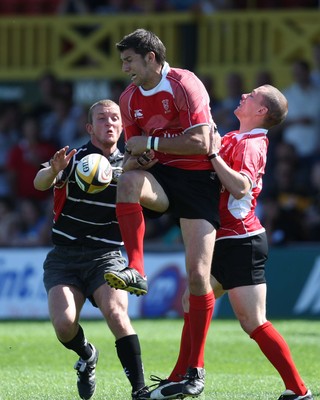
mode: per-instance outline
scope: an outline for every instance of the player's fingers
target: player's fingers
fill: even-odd
[[[138,164],[143,167],[148,164],[151,160],[146,153],[144,153],[140,155],[137,159]]]

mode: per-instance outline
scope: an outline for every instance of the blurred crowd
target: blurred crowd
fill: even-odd
[[[291,8],[319,8],[318,0],[1,0],[0,5],[0,14],[10,15],[11,14],[25,14],[29,15],[46,14],[50,15],[55,14],[59,15],[70,14],[105,14],[124,13],[128,12],[133,13],[138,13],[188,11],[211,13],[218,10],[235,9],[268,9]]]
[[[49,73],[41,77],[36,84],[38,92],[35,102],[24,106],[19,102],[2,102],[0,109],[0,246],[46,246],[51,244],[52,204],[52,191],[40,192],[33,189],[33,179],[41,163],[49,160],[55,151],[65,145],[77,147],[89,139],[85,129],[87,117],[87,107],[75,101],[74,84],[70,82],[59,81]],[[298,59],[292,63],[292,82],[287,88],[281,88],[288,100],[289,112],[286,120],[281,126],[270,131],[268,135],[270,142],[266,174],[258,208],[259,216],[266,228],[270,244],[279,245],[294,242],[320,241],[320,44],[314,44],[314,63],[312,67],[304,60]],[[233,113],[246,86],[242,76],[234,71],[226,76],[226,96],[221,99],[215,97],[214,82],[208,76],[201,77],[212,99],[212,112],[221,135],[238,128],[238,122]],[[168,215],[156,221],[148,221],[146,238],[148,243],[175,244],[181,242],[180,232],[175,222]],[[126,85],[125,81],[111,81],[109,97],[118,103],[119,95]],[[267,83],[273,84],[272,77],[268,71],[260,71],[256,78],[256,86]],[[118,146],[123,150],[123,137]]]

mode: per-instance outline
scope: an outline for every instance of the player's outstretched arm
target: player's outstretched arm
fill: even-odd
[[[66,146],[56,152],[50,161],[50,165],[38,171],[38,172],[34,180],[34,187],[38,190],[44,191],[50,188],[55,182],[56,177],[60,171],[66,168],[69,163],[71,158],[73,157],[76,152],[76,149],[71,150],[67,155],[67,152],[70,146]]]

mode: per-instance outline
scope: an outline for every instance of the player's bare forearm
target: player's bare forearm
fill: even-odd
[[[209,128],[206,124],[202,126],[198,126],[190,129],[184,133],[173,137],[159,137],[155,150],[165,153],[179,155],[207,154],[209,150]],[[127,150],[133,155],[140,155],[147,150],[148,144],[148,137],[144,136],[134,136],[129,139],[126,146]]]

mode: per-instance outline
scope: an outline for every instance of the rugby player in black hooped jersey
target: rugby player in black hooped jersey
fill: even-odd
[[[114,170],[118,173],[123,169],[140,168],[147,168],[155,163],[152,152],[149,154],[151,162],[145,156],[142,164],[139,157],[132,157],[123,165],[123,156],[117,146],[122,130],[122,121],[118,105],[110,100],[101,100],[90,106],[86,128],[91,140],[77,149],[69,150],[69,146],[64,147],[55,153],[50,161],[42,166],[34,180],[34,186],[39,190],[47,190],[54,186],[54,217],[52,231],[53,248],[48,254],[44,262],[44,283],[48,296],[49,313],[57,338],[66,348],[74,351],[80,357],[74,366],[78,375],[77,385],[80,398],[89,400],[95,392],[95,368],[98,360],[99,352],[92,343],[88,341],[79,322],[81,310],[87,298],[94,306],[99,308],[115,338],[116,351],[126,375],[132,387],[132,400],[136,399],[146,390],[139,339],[135,332],[128,315],[128,293],[108,287],[104,279],[104,273],[109,267],[123,269],[126,264],[121,252],[123,244],[115,213],[116,187],[116,176],[106,190],[93,194],[85,193],[77,184],[75,178],[76,164],[86,155],[92,153],[100,153],[106,156]]]

